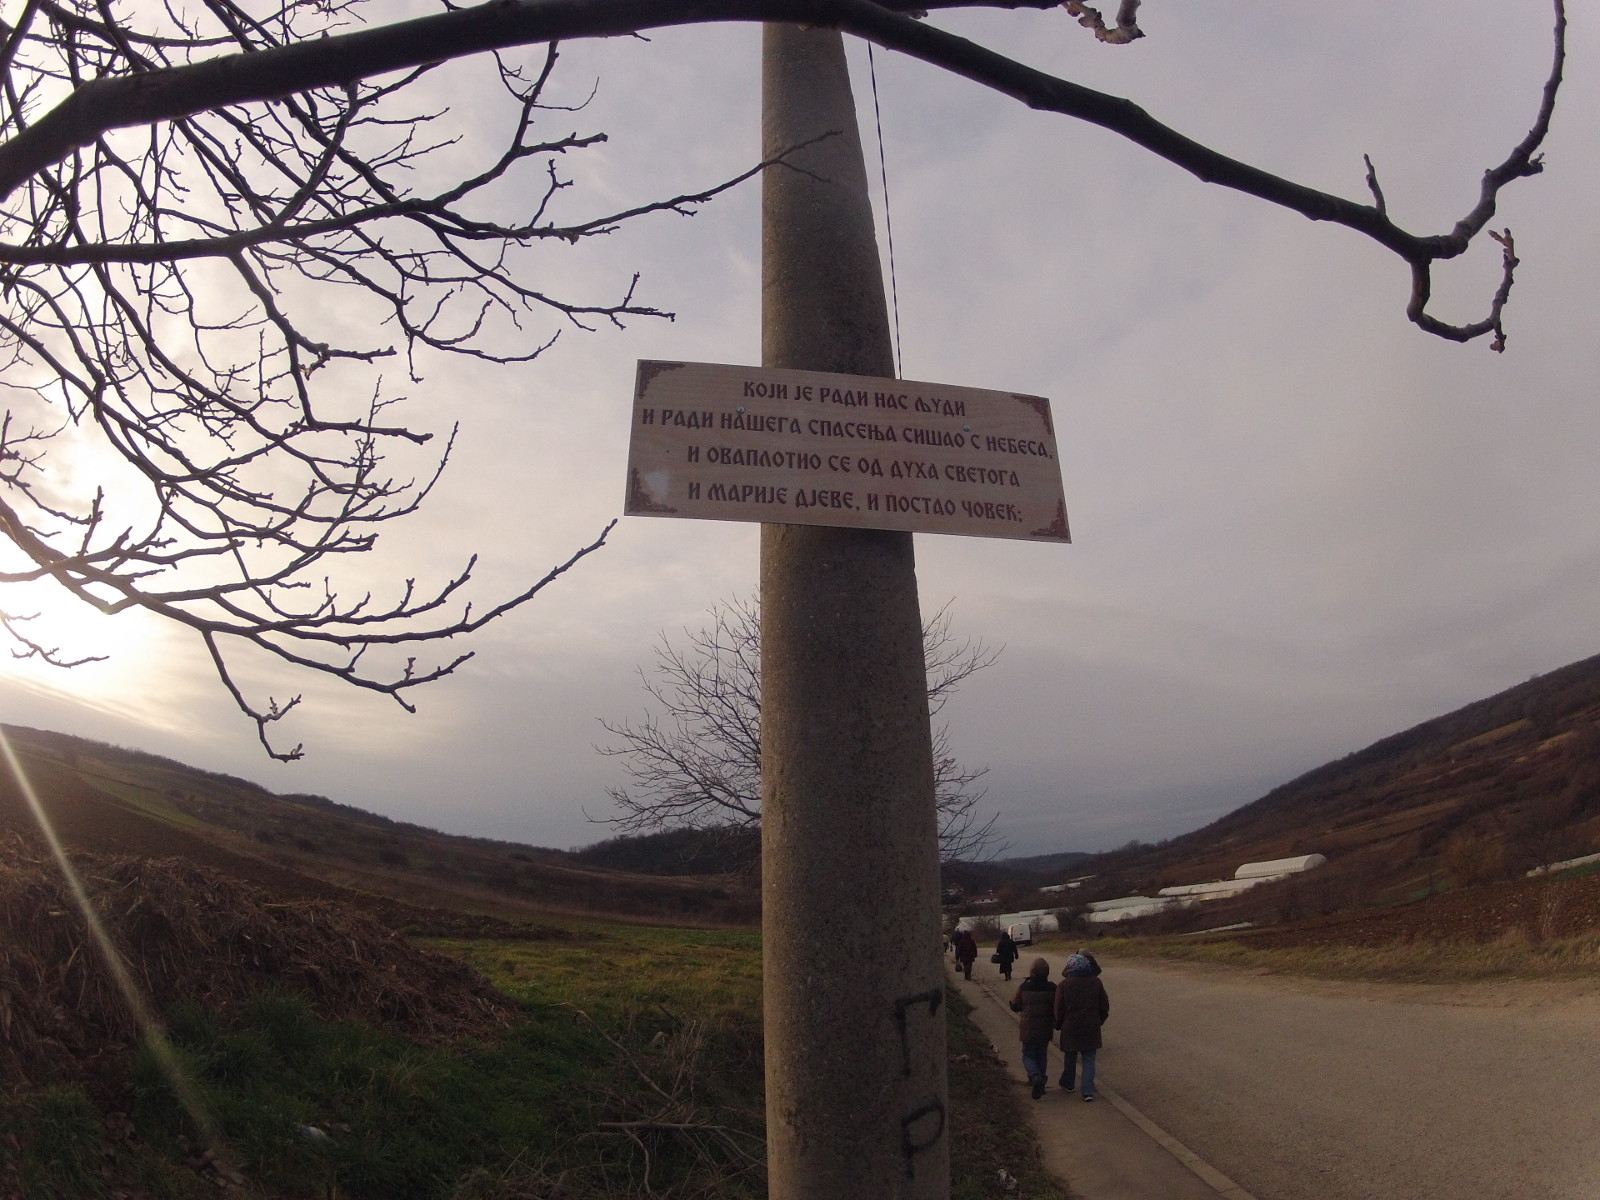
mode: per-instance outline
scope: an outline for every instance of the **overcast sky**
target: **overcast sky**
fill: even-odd
[[[1600,45],[1593,9],[1578,5],[1545,174],[1505,191],[1495,226],[1511,226],[1520,258],[1505,355],[1427,337],[1403,319],[1409,277],[1402,262],[1356,235],[1205,184],[1102,131],[1032,111],[920,63],[877,55],[906,377],[1052,397],[1074,545],[918,536],[923,610],[954,600],[955,630],[1005,648],[944,710],[962,759],[990,766],[988,800],[1015,854],[1097,849],[1186,832],[1329,758],[1600,649],[1600,145]],[[133,616],[108,621],[40,601],[61,637],[115,659],[66,673],[26,664],[0,667],[0,719],[96,737],[457,832],[563,847],[599,840],[619,764],[595,754],[600,719],[641,714],[638,675],[660,633],[698,624],[709,605],[755,588],[757,526],[625,518],[600,553],[474,643],[479,656],[456,676],[415,695],[421,712],[282,673],[253,682],[308,699],[290,734],[308,753],[290,766],[269,762],[194,646]],[[1526,133],[1549,65],[1551,9],[1537,0],[1326,5],[1150,1],[1141,43],[1105,48],[1057,12],[939,14],[935,21],[1069,79],[1131,98],[1182,132],[1299,182],[1363,199],[1363,152],[1375,161],[1393,216],[1415,232],[1444,232],[1475,203],[1479,178]],[[565,293],[611,293],[642,271],[641,297],[678,317],[563,338],[531,366],[438,368],[409,395],[415,424],[464,427],[456,462],[423,515],[389,532],[378,563],[392,578],[445,576],[477,549],[485,597],[543,573],[620,513],[634,365],[639,358],[758,363],[758,184],[750,184],[692,217],[656,216],[601,241],[548,252],[538,286]],[[578,184],[562,196],[572,216],[708,185],[758,158],[758,29],[718,26],[566,47],[558,78],[568,100],[600,90],[583,114],[551,114],[550,132],[608,130],[608,144],[562,163]],[[1482,316],[1498,275],[1498,249],[1488,242],[1436,274],[1437,315],[1462,322]],[[434,81],[469,112],[481,102],[470,63]],[[864,49],[851,47],[869,157],[876,158]]]

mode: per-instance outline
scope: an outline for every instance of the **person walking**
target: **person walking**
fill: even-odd
[[[972,967],[978,951],[976,940],[970,931],[964,930],[958,930],[955,935],[956,941],[955,957],[957,964],[966,980],[970,981],[972,977]]]
[[[1067,958],[1063,971],[1064,978],[1055,992],[1053,1003],[1054,1027],[1060,1030],[1060,1044],[1064,1057],[1064,1066],[1059,1082],[1062,1090],[1073,1091],[1078,1059],[1082,1058],[1081,1091],[1084,1101],[1092,1101],[1095,1097],[1096,1056],[1102,1044],[1101,1028],[1108,1017],[1110,1009],[1108,995],[1098,976],[1098,964],[1082,953],[1074,953]]]
[[[994,959],[1004,980],[1010,982],[1012,975],[1013,964],[1020,956],[1020,951],[1015,942],[1011,937],[1007,929],[1001,932],[997,942]]]
[[[1020,1014],[1019,1030],[1022,1064],[1030,1082],[1032,1098],[1038,1100],[1045,1092],[1048,1070],[1048,1051],[1053,1028],[1056,1005],[1057,985],[1049,979],[1049,963],[1041,956],[1031,964],[1028,977],[1022,981],[1009,1005],[1012,1010]]]

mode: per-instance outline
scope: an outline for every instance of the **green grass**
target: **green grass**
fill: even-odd
[[[8,1183],[20,1189],[20,1195],[48,1200],[104,1196],[104,1182],[98,1173],[101,1124],[99,1115],[85,1091],[77,1087],[52,1087],[27,1096],[0,1101],[0,1195]]]
[[[502,942],[426,940],[423,945],[464,959],[505,992],[536,1007],[571,1004],[602,1023],[624,1023],[646,1013],[694,1014],[700,1020],[743,1020],[759,1014],[761,999],[760,934],[753,930],[705,930],[567,922],[578,937],[568,942]]]
[[[115,1184],[173,1200],[217,1194],[219,1181],[235,1176],[247,1182],[237,1194],[311,1200],[501,1200],[558,1194],[571,1200],[643,1193],[647,1151],[651,1186],[664,1193],[733,1199],[760,1196],[760,1112],[759,941],[753,932],[704,932],[584,925],[576,942],[452,943],[526,1006],[511,1028],[463,1045],[419,1045],[394,1033],[320,1019],[303,996],[268,992],[227,1014],[186,1002],[165,1014],[172,1054],[163,1057],[148,1043],[132,1055],[125,1087],[91,1105],[82,1089],[49,1090],[22,1101],[0,1100],[0,1128],[22,1153],[11,1174],[29,1200],[89,1200],[107,1190],[99,1169],[109,1165]],[[602,1129],[602,1122],[646,1118],[660,1099],[643,1074],[672,1092],[679,1075],[688,1083],[673,1118],[725,1126],[732,1140],[647,1132],[638,1140]],[[135,1136],[112,1139],[113,1158],[104,1159],[101,1113],[126,1111]],[[176,1086],[165,1064],[175,1059],[187,1084]],[[10,1181],[0,1166],[0,1197]]]
[[[112,778],[95,773],[80,770],[80,777],[91,787],[147,816],[175,827],[198,831],[208,830],[210,826],[168,802],[157,789],[149,785]]]
[[[1600,975],[1600,934],[1545,940],[1533,940],[1522,929],[1514,929],[1483,943],[1405,941],[1376,946],[1310,946],[1288,947],[1253,946],[1248,939],[1106,938],[1093,944],[1106,954],[1216,964],[1317,978],[1417,983],[1460,983],[1499,979],[1589,979]]]
[[[186,1003],[168,1016],[172,1045],[210,1123],[223,1134],[213,1149],[261,1194],[379,1200],[450,1200],[462,1180],[478,1170],[500,1170],[550,1154],[562,1170],[594,1167],[595,1149],[575,1141],[600,1118],[599,1096],[588,1084],[594,1064],[608,1061],[611,1051],[600,1034],[564,1014],[533,1014],[494,1042],[466,1047],[420,1046],[402,1037],[355,1025],[321,1021],[302,997],[267,993],[227,1017]],[[202,1142],[201,1125],[180,1098],[159,1057],[147,1045],[134,1056],[130,1071],[130,1112],[141,1141],[172,1168],[184,1164],[186,1149]]]
[[[166,1060],[147,1044],[131,1056],[125,1085],[92,1101],[81,1088],[57,1088],[0,1102],[0,1174],[0,1197],[9,1185],[32,1200],[97,1200],[115,1187],[140,1190],[154,1200],[191,1200],[220,1193],[291,1200],[509,1200],[558,1195],[573,1200],[658,1193],[712,1200],[753,1200],[764,1195],[759,935],[753,931],[671,929],[570,922],[573,941],[435,941],[433,947],[464,957],[524,1005],[513,1027],[468,1045],[420,1045],[393,1033],[319,1019],[304,996],[270,991],[227,1013],[184,1002],[165,1014],[171,1052]],[[960,1200],[996,1195],[996,1170],[1003,1165],[1023,1182],[1014,1196],[1062,1200],[1069,1194],[1049,1179],[1001,1065],[955,995],[950,1005],[953,1195]],[[650,1131],[634,1137],[606,1123],[647,1120],[662,1112],[670,1093],[671,1121],[718,1127],[720,1132]],[[176,1087],[165,1063],[175,1059],[188,1085]],[[132,1125],[102,1122],[111,1111],[125,1112]]]
[[[580,928],[580,938],[572,943],[432,942],[432,947],[464,956],[505,990],[535,1006],[574,1004],[599,1019],[649,1026],[652,1012],[694,1012],[704,1021],[742,1023],[760,1011],[760,938],[756,932],[598,926]],[[1031,1200],[1066,1200],[1071,1194],[1043,1170],[1031,1127],[1006,1074],[985,1036],[969,1020],[970,1005],[956,992],[947,990],[950,1073],[949,1104],[953,1200],[971,1200],[998,1195],[997,1171],[1003,1166],[1020,1181],[1013,1195]],[[597,959],[606,963],[608,986],[596,995],[593,975]],[[742,1068],[759,1076],[760,1064],[754,1044]]]

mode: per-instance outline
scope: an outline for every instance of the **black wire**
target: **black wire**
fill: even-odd
[[[869,72],[871,80],[880,164],[880,171],[884,200],[884,215],[888,251],[893,320],[896,378],[903,378],[904,373],[893,234],[890,210],[889,192],[879,96],[872,42],[868,42]]]

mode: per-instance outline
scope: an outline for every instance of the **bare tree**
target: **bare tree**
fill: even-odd
[[[619,741],[596,749],[602,754],[620,758],[633,780],[633,789],[607,789],[620,814],[608,821],[624,833],[643,833],[675,828],[734,831],[755,828],[760,821],[760,601],[751,597],[714,605],[707,625],[687,631],[681,647],[662,635],[651,672],[639,671],[652,705],[638,722],[601,720],[602,726]],[[974,785],[988,770],[960,765],[950,750],[947,725],[935,724],[933,744],[935,790],[941,854],[946,860],[979,858],[993,847],[995,816],[982,820],[978,808],[985,792]],[[950,608],[947,604],[925,623],[923,633],[930,716],[938,713],[961,683],[996,660],[1000,652],[979,641],[957,638],[950,630]]]
[[[408,579],[385,597],[344,593],[331,576],[340,557],[372,550],[381,527],[417,509],[449,458],[453,429],[438,452],[423,449],[434,437],[395,418],[400,385],[451,354],[513,364],[533,359],[566,327],[663,314],[634,300],[634,280],[601,300],[571,301],[537,289],[529,250],[546,241],[569,245],[652,211],[687,211],[738,180],[631,209],[557,220],[558,160],[604,141],[604,134],[538,133],[541,124],[568,116],[542,101],[558,55],[550,45],[527,63],[494,62],[506,103],[498,155],[423,192],[411,180],[463,131],[408,97],[427,66],[375,85],[352,80],[244,109],[219,108],[80,144],[10,195],[0,252],[0,358],[10,402],[0,434],[0,524],[13,550],[0,581],[51,579],[106,613],[138,606],[190,626],[204,642],[223,681],[276,758],[297,758],[301,749],[274,750],[267,729],[298,702],[248,699],[229,666],[242,645],[389,695],[408,708],[407,691],[454,671],[470,654],[454,652],[423,665],[406,648],[470,633],[531,596],[604,542],[607,530],[519,594],[478,609],[461,598],[474,561],[429,587]],[[114,21],[99,4],[28,3],[5,38],[7,151],[27,144],[39,127],[28,119],[43,98],[86,80],[127,82],[146,90],[181,64],[233,50],[267,54],[337,26],[358,6],[287,3],[268,11],[219,0],[190,16],[157,8]],[[125,468],[84,491],[65,493],[45,473],[67,428],[95,432]],[[31,636],[22,616],[0,615],[21,652],[67,666],[75,662]]]
[[[469,655],[442,647],[522,603],[605,541],[605,532],[517,594],[480,606],[467,600],[475,559],[430,585],[408,578],[380,596],[355,588],[337,572],[425,498],[450,454],[400,415],[404,386],[452,355],[512,364],[535,358],[562,329],[663,314],[636,299],[635,279],[598,298],[556,297],[537,286],[539,244],[580,242],[652,212],[686,212],[762,169],[624,210],[570,214],[558,162],[605,137],[545,126],[572,119],[544,100],[560,39],[626,35],[664,26],[719,21],[786,21],[843,29],[1044,110],[1103,126],[1202,178],[1372,238],[1410,266],[1407,317],[1430,333],[1461,341],[1489,333],[1497,350],[1516,260],[1511,233],[1489,229],[1501,188],[1538,171],[1561,77],[1566,18],[1557,0],[1553,64],[1528,135],[1484,175],[1471,208],[1448,232],[1418,235],[1394,224],[1370,162],[1364,178],[1370,200],[1347,199],[1296,184],[1185,138],[1132,103],[1035,70],[929,23],[928,9],[1056,7],[1051,0],[501,0],[400,21],[369,0],[203,0],[113,8],[106,0],[16,0],[0,23],[0,360],[6,404],[0,435],[0,583],[50,582],[105,612],[141,608],[189,627],[205,644],[225,685],[276,757],[269,728],[299,701],[246,696],[231,665],[237,653],[260,653],[407,701],[409,690],[454,671]],[[1428,312],[1433,264],[1459,256],[1484,232],[1500,245],[1504,273],[1482,320],[1452,325]],[[497,145],[475,111],[468,120],[428,101],[419,85],[445,61],[477,55],[505,93]],[[1141,36],[1138,0],[1123,0],[1113,21],[1072,0],[1066,11],[1105,44],[1130,46]],[[32,637],[23,612],[0,612],[17,652],[69,666],[76,659]],[[494,147],[463,167],[465,134]]]

